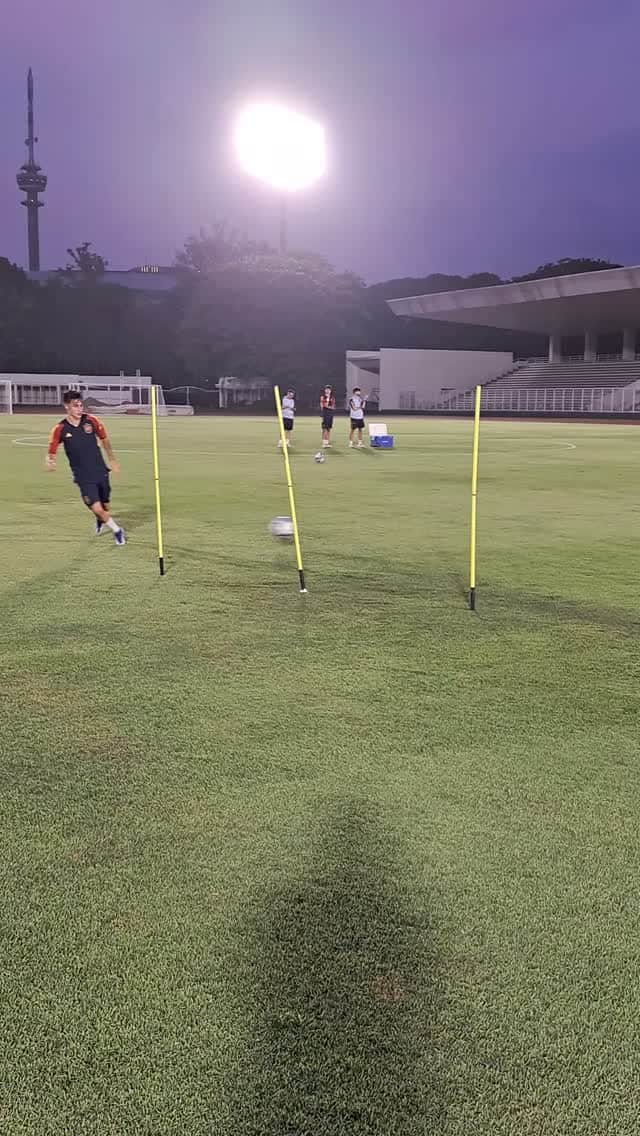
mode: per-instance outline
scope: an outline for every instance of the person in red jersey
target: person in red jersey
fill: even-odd
[[[336,399],[331,387],[327,385],[321,395],[320,400],[320,406],[322,414],[322,447],[331,447],[330,436],[333,425]]]
[[[96,535],[100,535],[107,528],[113,533],[115,543],[122,547],[126,542],[124,530],[110,514],[110,489],[109,472],[119,473],[119,469],[105,428],[98,418],[85,412],[82,397],[78,391],[69,390],[63,396],[66,415],[53,429],[50,436],[46,461],[47,469],[51,472],[55,471],[57,450],[62,443],[73,475],[85,505],[95,514]],[[105,461],[101,450],[105,452],[109,465]]]

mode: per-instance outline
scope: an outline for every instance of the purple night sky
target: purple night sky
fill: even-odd
[[[396,276],[488,270],[509,276],[560,256],[601,256],[628,263],[640,263],[640,90],[638,80],[640,8],[636,0],[178,0],[23,0],[3,12],[0,82],[0,254],[26,264],[26,211],[20,207],[15,175],[26,151],[26,69],[34,67],[39,161],[50,178],[41,217],[42,267],[63,266],[66,246],[89,239],[116,269],[143,262],[170,263],[186,235],[214,219],[226,219],[258,236],[277,240],[277,211],[268,191],[248,183],[235,167],[229,148],[228,124],[234,108],[253,95],[280,94],[320,115],[328,126],[332,165],[327,181],[291,204],[291,243],[313,249],[371,281]]]

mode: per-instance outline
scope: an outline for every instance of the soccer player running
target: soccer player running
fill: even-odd
[[[292,389],[288,389],[286,394],[282,400],[282,415],[287,448],[290,444],[291,434],[294,426],[295,406],[295,393]],[[283,439],[279,439],[278,446],[281,447]]]
[[[330,436],[333,425],[336,399],[331,387],[327,385],[321,395],[320,400],[320,406],[322,414],[322,446],[326,448],[331,446]]]
[[[67,415],[53,428],[50,437],[46,462],[48,471],[53,472],[56,468],[56,456],[59,445],[63,445],[73,476],[85,504],[95,515],[96,535],[100,535],[106,528],[112,531],[116,545],[122,546],[126,543],[124,530],[110,514],[110,493],[109,472],[119,473],[119,468],[104,426],[99,419],[85,412],[82,398],[78,391],[70,390],[62,396]],[[111,468],[106,464],[102,454],[101,445],[105,452]]]
[[[357,448],[363,448],[363,430],[365,423],[364,413],[366,405],[366,401],[361,392],[361,388],[357,387],[353,389],[352,395],[349,401],[350,421],[349,446],[353,448],[354,444],[354,437],[357,430],[358,436]]]

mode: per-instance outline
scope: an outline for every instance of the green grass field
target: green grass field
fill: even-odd
[[[107,420],[123,471],[115,481],[114,512],[128,531],[126,549],[94,536],[62,456],[55,476],[42,470],[49,418],[0,418],[0,1132],[5,1136],[365,1136],[629,1136],[640,1128],[640,927],[640,789],[638,729],[638,432],[630,426],[485,422],[481,446],[478,613],[466,610],[470,421],[394,421],[395,452],[348,452],[340,421],[328,461],[317,466],[318,422],[297,422],[293,458],[309,595],[299,596],[292,550],[267,536],[269,518],[289,512],[273,421],[259,420],[162,420],[160,434],[167,576],[157,573],[148,422]]]

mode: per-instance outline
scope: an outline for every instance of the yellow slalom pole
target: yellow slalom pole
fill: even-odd
[[[159,474],[158,444],[157,431],[157,394],[156,385],[151,385],[151,406],[152,440],[154,475],[158,553],[160,576],[164,575],[164,553],[161,506]]]
[[[475,399],[472,461],[471,500],[470,547],[470,579],[469,602],[470,610],[475,611],[476,603],[477,515],[478,478],[479,442],[481,391],[481,386],[477,385],[475,391]]]
[[[281,397],[278,385],[273,388],[279,424],[282,453],[284,460],[285,470],[293,528],[296,559],[299,578],[300,593],[305,595],[307,591],[305,583],[302,555],[298,527],[292,478],[282,411]]]

